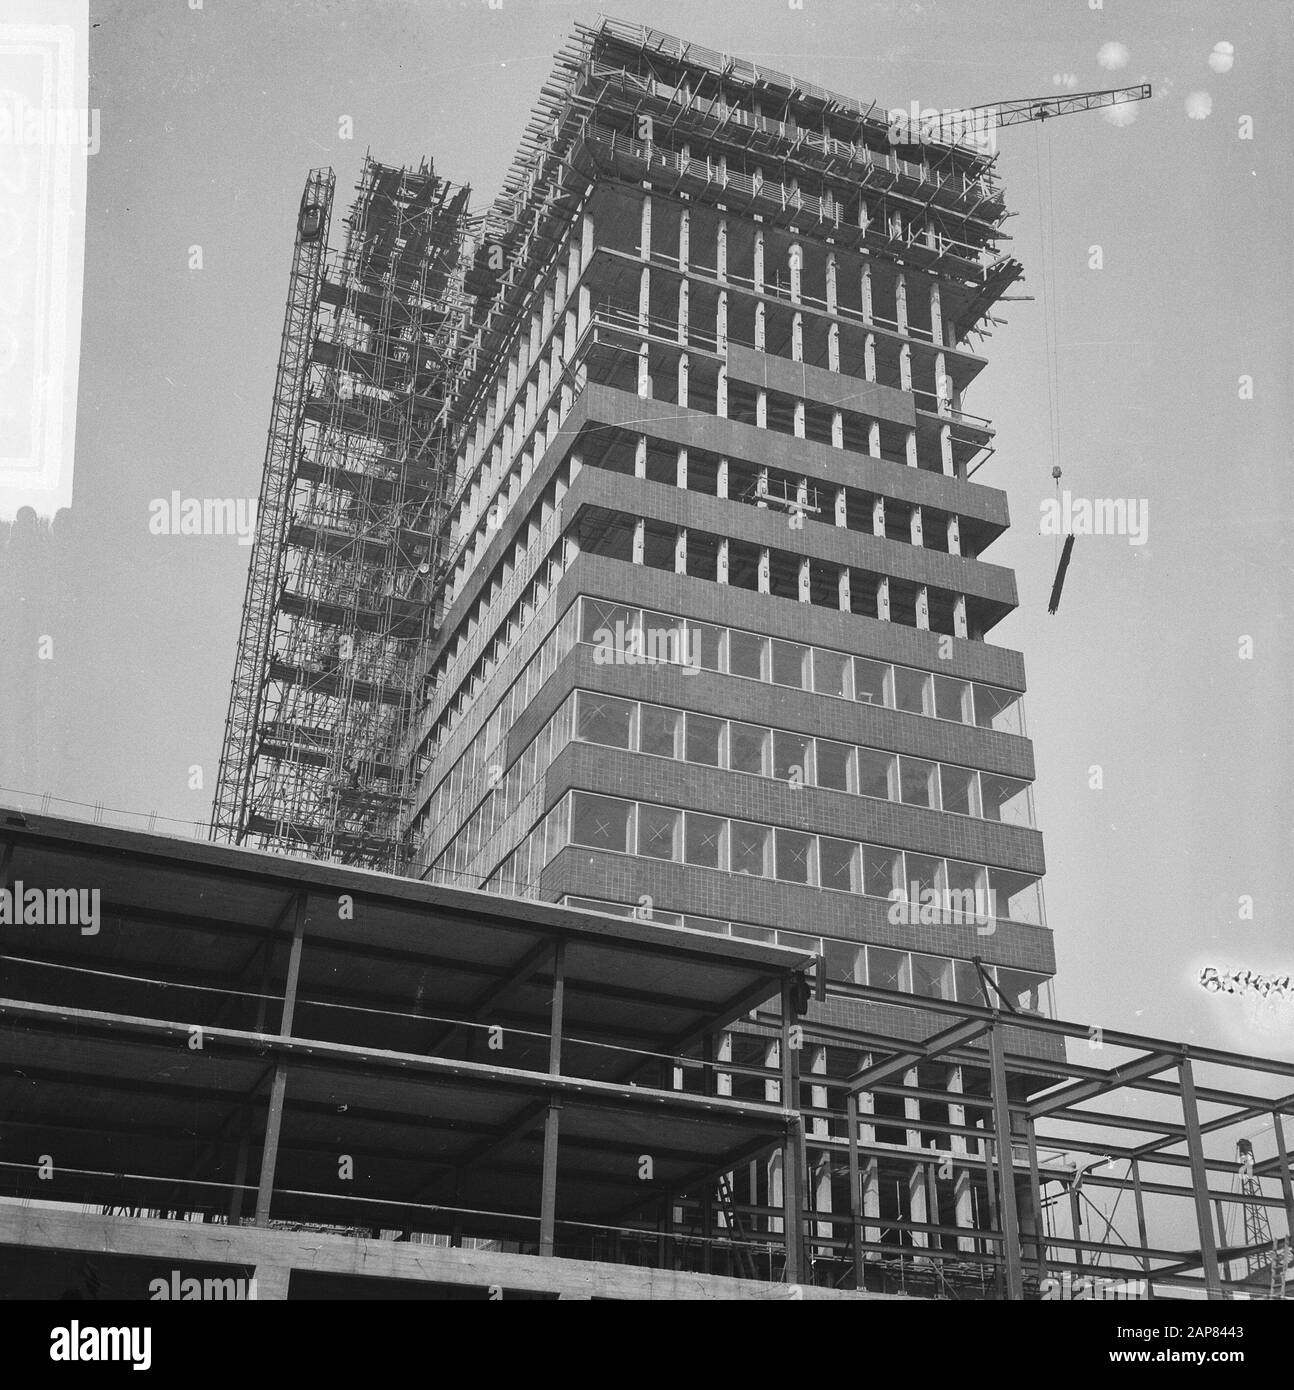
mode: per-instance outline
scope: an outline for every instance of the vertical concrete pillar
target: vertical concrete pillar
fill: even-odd
[[[951,382],[947,375],[945,354],[941,351],[936,353],[935,360],[935,383],[938,413],[945,415],[949,413],[951,402]]]
[[[790,282],[790,296],[793,303],[801,303],[802,285],[803,249],[799,242],[793,242],[788,249],[788,266]]]
[[[954,636],[964,639],[968,637],[967,612],[966,598],[964,594],[957,594],[954,599],[953,617],[954,625]]]
[[[726,366],[721,365],[718,370],[716,390],[716,415],[722,418],[726,418],[728,414],[728,374]]]
[[[637,393],[640,398],[650,398],[652,394],[652,383],[650,373],[649,345],[644,341],[639,347]]]
[[[920,506],[912,506],[910,516],[910,533],[911,543],[915,546],[923,546],[923,527],[922,510]]]
[[[902,272],[898,272],[896,279],[896,316],[898,332],[903,335],[908,335],[909,325],[907,299],[907,276]]]
[[[974,1219],[969,1166],[962,1164],[954,1164],[952,1178],[956,1226],[970,1229],[974,1228]],[[949,1147],[955,1159],[968,1157],[969,1150],[965,1136],[954,1135],[950,1137]],[[964,1091],[960,1066],[953,1066],[948,1069],[947,1090],[960,1094]],[[949,1103],[949,1124],[966,1127],[966,1107]],[[958,1237],[957,1244],[959,1252],[974,1252],[975,1240],[967,1237]]]
[[[804,358],[803,351],[803,313],[798,311],[792,317],[792,361],[803,363]]]
[[[864,322],[869,324],[873,322],[873,284],[871,263],[867,261],[863,265],[861,272],[860,288],[862,317]]]
[[[761,388],[756,391],[756,427],[761,428],[767,428],[767,408],[768,400],[767,391]]]
[[[832,1200],[831,1167],[828,1154],[824,1154],[813,1174],[813,1208],[815,1212],[830,1215],[833,1209]],[[811,1052],[810,1071],[812,1075],[825,1077],[828,1071],[826,1047],[817,1047]],[[810,1086],[810,1104],[815,1109],[827,1109],[829,1101],[828,1086],[815,1084]],[[827,1119],[814,1116],[809,1123],[809,1132],[813,1137],[828,1138],[831,1124]],[[828,1221],[816,1224],[816,1234],[821,1238],[830,1240],[834,1231],[832,1223]]]
[[[652,243],[652,196],[647,192],[643,197],[640,227],[640,254],[643,260],[650,259]]]
[[[678,261],[680,270],[686,273],[689,265],[690,247],[690,210],[684,207],[680,216]]]
[[[900,375],[900,390],[907,392],[912,392],[911,349],[909,344],[905,343],[901,346],[899,355]]]
[[[888,576],[883,576],[878,580],[877,591],[877,618],[883,621],[890,621],[890,582]]]
[[[581,336],[590,324],[592,315],[591,290],[585,285],[581,285],[578,294],[578,308],[576,322],[577,334]]]
[[[906,465],[914,469],[919,467],[918,442],[918,437],[916,428],[911,428],[906,431],[905,440],[905,459]]]
[[[721,354],[726,353],[728,348],[728,291],[719,291],[716,308],[716,350]]]
[[[947,546],[949,554],[956,555],[961,555],[959,519],[956,514],[951,514],[947,523]]]
[[[717,549],[716,572],[716,583],[727,586],[729,579],[729,542],[727,538],[720,538]]]
[[[689,282],[685,279],[680,282],[678,294],[677,319],[677,341],[683,344],[687,343],[689,339]]]
[[[915,608],[916,626],[919,630],[929,630],[929,606],[928,585],[919,585],[917,591]]]
[[[865,335],[864,348],[864,377],[869,382],[875,382],[877,378],[876,355],[876,341],[874,333],[869,332]]]
[[[951,425],[945,424],[940,426],[940,443],[941,465],[942,472],[949,477],[955,474],[955,461],[952,442]]]
[[[690,371],[688,354],[680,353],[677,371],[677,404],[685,409],[688,405],[689,371]]]
[[[720,1096],[726,1096],[731,1097],[733,1083],[732,1072],[716,1071],[715,1082],[715,1093]],[[720,1063],[732,1061],[732,1035],[726,1032],[721,1034],[716,1052],[716,1061]]]
[[[688,486],[688,451],[684,446],[678,449],[676,468],[676,484],[679,489],[686,490]]]
[[[840,332],[838,323],[833,322],[829,325],[827,338],[828,352],[828,370],[839,373],[840,369]]]
[[[721,498],[728,498],[729,462],[726,458],[721,457],[718,462],[716,470],[716,497]]]
[[[648,332],[650,317],[650,296],[651,272],[649,267],[644,266],[640,272],[639,281],[639,292],[638,315],[640,331],[644,333]]]
[[[756,487],[757,507],[767,508],[767,499],[769,488],[769,466],[761,466],[757,472]]]
[[[837,527],[847,527],[847,491],[845,487],[840,487],[835,490],[834,503],[834,522]]]
[[[728,224],[726,219],[721,217],[718,221],[716,232],[716,276],[721,281],[726,281],[728,266]]]
[[[837,257],[835,251],[828,251],[826,259],[826,306],[828,313],[834,314],[838,312],[838,266]]]
[[[833,410],[831,420],[831,442],[834,448],[844,448],[844,429],[843,412],[839,410]]]
[[[878,495],[873,499],[872,522],[873,535],[881,537],[886,536],[885,503],[884,497]]]
[[[758,592],[766,594],[771,593],[771,556],[768,548],[761,548],[758,569]]]
[[[755,339],[754,346],[757,351],[766,351],[766,305],[762,300],[755,305],[754,328],[754,335]]]
[[[763,293],[765,288],[765,248],[764,233],[762,229],[757,228],[754,235],[753,258],[753,288],[758,293]]]
[[[578,238],[573,238],[569,245],[567,260],[567,277],[566,281],[568,296],[574,296],[581,274],[580,245]]]
[[[634,522],[632,544],[632,563],[636,565],[643,565],[645,560],[645,520],[637,517]]]
[[[643,435],[637,435],[635,443],[635,457],[634,476],[638,478],[645,478],[647,474],[647,438]]]
[[[803,399],[797,398],[793,408],[793,431],[796,438],[806,438],[806,405]]]
[[[878,1159],[870,1157],[863,1161],[861,1179],[861,1204],[864,1217],[863,1236],[865,1241],[878,1242],[881,1234],[878,1222],[880,1212]],[[859,1118],[858,1139],[859,1145],[870,1146],[876,1144],[876,1133],[874,1124],[870,1122],[875,1108],[874,1096],[869,1092],[859,1092],[856,1099]],[[871,1065],[871,1054],[866,1054],[860,1059],[859,1068]],[[864,1257],[874,1260],[878,1257],[874,1253]]]
[[[551,287],[544,292],[541,311],[541,337],[547,339],[552,329],[555,311],[555,295]]]
[[[811,603],[811,563],[809,557],[803,555],[799,562],[798,585],[798,598],[801,603]]]
[[[676,537],[674,560],[674,572],[679,575],[687,575],[687,537],[688,533],[686,528],[679,528]]]
[[[941,288],[938,281],[932,281],[930,288],[930,311],[932,338],[936,346],[945,346],[944,328],[942,316],[941,295]]]
[[[910,1219],[916,1222],[927,1222],[928,1217],[924,1162],[914,1162],[909,1171],[908,1187]],[[908,1122],[906,1137],[908,1149],[921,1152],[920,1113],[920,1103],[917,1098],[904,1096],[904,1116]],[[927,1248],[930,1243],[928,1234],[923,1232],[909,1232],[912,1245],[917,1248]],[[914,1088],[919,1085],[917,1068],[912,1068],[904,1073],[904,1086]]]
[[[841,566],[838,572],[838,607],[841,612],[851,612],[852,606],[850,587],[850,569],[846,566]]]
[[[858,207],[857,225],[866,234],[870,227],[871,222],[870,213],[866,199],[860,197]]]
[[[583,215],[581,221],[581,265],[582,269],[588,266],[595,249],[595,226],[593,217],[586,211]]]
[[[264,1301],[286,1301],[289,1297],[289,1290],[291,1271],[290,1265],[256,1264],[253,1277],[248,1286],[247,1296],[249,1300]]]

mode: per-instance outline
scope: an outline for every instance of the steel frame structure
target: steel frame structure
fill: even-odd
[[[831,1215],[809,1214],[819,1232],[808,1241],[828,1268],[847,1254],[856,1286],[923,1288],[1019,1299],[1066,1279],[1102,1280],[1118,1290],[1109,1297],[1282,1298],[1285,1236],[1253,1240],[1252,1213],[1284,1213],[1286,1232],[1294,1230],[1294,1194],[1285,1123],[1294,1113],[1294,1093],[1258,1095],[1257,1085],[1294,1078],[1294,1064],[994,1008],[925,999],[914,1006],[926,1029],[941,1024],[922,1041],[850,1034],[868,1056],[854,1074],[827,1083],[843,1097],[847,1118],[842,1132],[834,1106],[802,1107],[809,1147],[807,1171],[818,1162],[848,1167],[851,1204],[843,1239]],[[971,1175],[988,1218],[968,1244],[963,1227],[885,1217],[868,1201],[868,1168],[891,1161],[910,1168],[915,1155],[877,1142],[876,1098],[882,1094],[949,1108],[948,1121],[923,1112],[918,1125],[923,1137],[941,1136],[936,1151],[916,1160],[928,1185]],[[1216,1177],[1234,1178],[1236,1132],[1269,1121],[1275,1152],[1252,1165],[1248,1181],[1221,1188]],[[1039,1059],[1027,1045],[1029,1035],[1063,1039],[1107,1064]],[[913,999],[889,991],[832,983],[826,992],[903,1006],[912,1017]],[[1245,1237],[1239,1245],[1224,1244],[1221,1208],[1239,1205],[1245,1214]],[[939,1062],[962,1069],[966,1088],[953,1092],[925,1079]],[[1114,1195],[1114,1211],[1101,1212],[1083,1189]],[[1099,1239],[1081,1232],[1093,1213],[1106,1224]],[[1118,1200],[1131,1193],[1132,1206],[1118,1230]],[[820,1031],[808,1024],[806,1047]]]
[[[0,1020],[0,1082],[11,1141],[0,1172],[8,1196],[94,1202],[106,1208],[198,1214],[209,1222],[345,1231],[386,1229],[519,1242],[537,1253],[868,1292],[1022,1299],[1069,1277],[1139,1288],[1138,1297],[1273,1297],[1279,1222],[1271,1246],[1220,1244],[1211,1221],[1218,1202],[1294,1217],[1286,1122],[1294,1113],[1294,1064],[941,999],[820,981],[806,952],[552,906],[57,818],[0,814],[0,882],[102,885],[107,968],[98,938],[7,926]],[[971,1224],[910,1220],[873,1200],[887,1167],[908,1182],[914,1165],[926,1185],[967,1183],[975,1193]],[[872,1000],[894,1028],[864,1034],[805,1019],[811,978],[821,994]],[[784,1178],[762,1203],[734,1201],[732,1175],[748,1162],[772,1163]],[[1272,1149],[1234,1186],[1235,1130],[1270,1120]],[[849,1048],[860,1064],[822,1073],[802,1062],[819,1042]],[[1087,1194],[1132,1199],[1126,1238]],[[364,1155],[363,1181],[337,1185],[336,1153]],[[1083,1060],[1039,1058],[1034,1034],[1067,1041]],[[737,1029],[769,1044],[753,1063],[724,1045]],[[1048,1219],[1066,1207],[1106,1219],[1100,1233]],[[844,1182],[848,1201],[833,1211],[819,1200],[828,1173]],[[39,1154],[61,1154],[55,1181],[36,1179]],[[918,1129],[918,1143],[886,1142],[886,1126]],[[507,1030],[506,1052],[484,1047],[492,1025]],[[933,1080],[937,1067],[958,1069],[957,1088]],[[339,894],[353,898],[355,919],[337,918]],[[642,1153],[655,1156],[651,1181],[638,1172]]]
[[[299,219],[261,501],[211,829],[212,838],[393,871],[405,863],[402,814],[412,769],[404,738],[415,690],[414,661],[430,630],[446,479],[447,395],[466,312],[462,282],[468,191],[441,180],[430,167],[394,168],[365,157],[341,252],[326,250],[334,178],[330,169],[311,172]]]

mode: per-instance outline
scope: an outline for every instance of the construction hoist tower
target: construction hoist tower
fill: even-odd
[[[1269,1274],[1269,1298],[1283,1300],[1287,1281],[1289,1258],[1289,1239],[1278,1242],[1274,1237],[1266,1207],[1262,1202],[1253,1199],[1262,1197],[1261,1184],[1255,1172],[1255,1157],[1252,1142],[1244,1137],[1237,1142],[1237,1161],[1236,1188],[1244,1199],[1241,1204],[1243,1222],[1242,1243],[1244,1248],[1245,1278],[1251,1280]]]
[[[402,813],[411,771],[404,743],[414,685],[414,661],[429,632],[441,513],[447,488],[448,407],[464,320],[463,279],[468,190],[445,182],[425,163],[416,170],[386,166],[366,157],[340,252],[327,247],[335,181],[331,169],[310,172],[300,209],[258,514],[211,828],[212,839],[397,872],[403,866]]]

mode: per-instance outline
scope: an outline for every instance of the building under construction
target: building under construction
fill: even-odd
[[[259,506],[259,529],[250,568],[213,819],[216,836],[325,859],[396,869],[403,863],[399,848],[410,774],[401,742],[413,707],[414,667],[432,629],[433,576],[449,479],[444,464],[451,422],[449,405],[463,327],[462,262],[468,193],[440,179],[430,167],[397,170],[366,159],[339,253],[328,248],[335,182],[331,171],[313,171],[302,198]]]
[[[738,1230],[783,1239],[775,1267],[739,1251],[731,1275],[853,1287],[969,1290],[1022,1297],[1025,1273],[1084,1266],[1083,1194],[1107,1178],[1069,1176],[1065,1263],[1044,1252],[1049,1210],[1032,1121],[1115,1083],[1107,1076],[1048,1092],[1069,1068],[1050,996],[1055,955],[1042,901],[1043,847],[1033,817],[1023,658],[987,639],[1018,602],[1014,574],[984,557],[1008,525],[1007,498],[979,473],[993,455],[993,426],[969,407],[995,305],[1023,273],[1004,245],[1005,201],[985,142],[940,128],[899,129],[880,108],[635,25],[580,27],[558,58],[500,194],[481,216],[437,173],[366,162],[335,251],[332,171],[312,172],[300,208],[261,498],[213,821],[216,841],[421,879],[442,891],[498,894],[500,914],[550,904],[631,936],[646,925],[742,953],[754,941],[813,961],[772,1010],[714,1008],[691,1057],[665,1045],[664,1090],[794,1110],[794,1141],[764,1146],[660,1193],[652,1219],[675,1261],[687,1226],[706,1262]],[[553,1176],[566,1122],[549,1096],[517,1116],[511,1143],[540,1146],[552,1255]],[[991,107],[967,127],[976,131],[1141,98],[1134,89]],[[1172,1258],[1216,1294],[1226,1282],[1213,1238]],[[1145,1081],[1193,1103],[1186,1064],[1178,1081]],[[1189,1142],[1192,1121],[1170,1120],[1168,1134]]]

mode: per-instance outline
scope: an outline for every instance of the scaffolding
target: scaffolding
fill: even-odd
[[[301,204],[258,517],[211,828],[212,839],[392,871],[405,864],[403,813],[413,768],[405,745],[414,689],[413,661],[430,632],[446,478],[449,391],[468,303],[463,287],[468,190],[443,181],[425,161],[417,170],[383,165],[366,155],[340,252],[327,247],[334,182],[332,170],[311,171]]]

